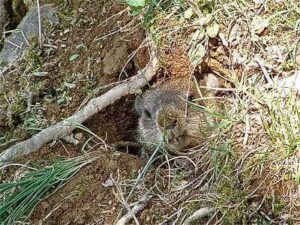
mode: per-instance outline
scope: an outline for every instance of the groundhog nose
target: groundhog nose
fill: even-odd
[[[178,115],[177,111],[173,108],[168,108],[170,109],[164,109],[160,110],[159,114],[158,115],[158,124],[161,131],[168,130],[173,130],[178,124]]]

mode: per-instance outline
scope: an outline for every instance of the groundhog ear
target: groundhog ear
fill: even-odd
[[[173,130],[178,124],[178,115],[176,110],[171,108],[172,109],[162,110],[160,111],[157,120],[158,118],[158,124],[159,128],[163,131],[164,130]]]
[[[135,100],[135,104],[134,105],[136,112],[140,115],[142,115],[143,109],[144,108],[143,103],[143,98],[141,96],[137,96]]]

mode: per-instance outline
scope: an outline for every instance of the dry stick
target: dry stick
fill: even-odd
[[[215,208],[211,208],[205,207],[206,208],[202,208],[197,211],[191,216],[187,218],[183,224],[185,225],[189,225],[196,221],[213,213],[217,211],[216,210]]]
[[[139,203],[136,204],[133,208],[129,210],[130,211],[119,220],[117,221],[116,225],[125,225],[132,220],[135,215],[145,208],[150,199],[149,197],[144,196],[140,201],[139,199]]]
[[[263,61],[261,60],[263,59],[261,59],[257,57],[256,59],[255,57],[255,61],[257,62],[261,69],[268,83],[268,84],[273,85],[274,83],[269,74]]]
[[[35,1],[37,2],[37,7],[38,17],[39,33],[39,46],[41,49],[42,45],[42,29],[41,20],[40,5],[39,0]]]
[[[38,150],[45,144],[55,139],[59,139],[68,135],[75,129],[77,125],[83,123],[83,122],[120,98],[129,94],[139,93],[141,88],[147,84],[153,78],[157,71],[159,67],[157,52],[155,52],[152,56],[148,64],[143,70],[139,71],[137,75],[133,77],[129,80],[113,88],[104,94],[96,98],[91,99],[88,104],[79,111],[74,114],[68,118],[62,121],[43,130],[29,139],[19,143],[9,148],[0,154],[0,167],[6,162],[13,159],[14,157],[29,153],[34,152]]]

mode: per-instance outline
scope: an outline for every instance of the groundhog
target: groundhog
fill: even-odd
[[[142,97],[137,97],[135,103],[135,108],[140,117],[138,129],[139,134],[138,137],[140,142],[144,144],[147,151],[143,153],[150,153],[158,147],[164,148],[166,150],[173,153],[178,154],[182,153],[186,148],[194,146],[201,143],[205,139],[205,135],[207,132],[208,124],[203,113],[196,110],[189,110],[187,115],[186,109],[187,103],[186,98],[183,93],[174,89],[162,88],[164,89],[147,90]]]

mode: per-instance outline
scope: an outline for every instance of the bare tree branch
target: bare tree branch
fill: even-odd
[[[14,157],[29,153],[34,152],[38,150],[45,144],[55,139],[63,138],[63,137],[68,135],[75,129],[77,125],[82,123],[86,120],[117,100],[126,95],[131,94],[138,93],[142,87],[146,85],[154,76],[159,68],[159,64],[156,50],[154,50],[150,60],[146,67],[142,70],[135,76],[121,84],[113,88],[101,96],[94,98],[89,101],[87,105],[73,115],[66,119],[58,123],[47,128],[35,135],[29,139],[19,143],[9,148],[0,154],[0,167],[6,162],[13,159]]]
[[[133,218],[134,216],[145,208],[147,204],[151,197],[145,196],[131,209],[129,209],[129,212],[122,217],[122,218],[117,221],[116,225],[125,225],[129,223]]]

